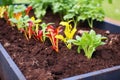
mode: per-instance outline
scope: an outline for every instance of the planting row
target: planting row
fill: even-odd
[[[87,55],[87,58],[91,58],[93,53],[98,46],[105,44],[106,43],[102,42],[103,39],[107,39],[99,34],[96,34],[94,30],[92,30],[89,32],[85,32],[80,36],[76,35],[76,37],[74,40],[73,37],[77,30],[76,26],[79,21],[82,20],[82,21],[87,20],[91,29],[93,26],[93,20],[95,20],[95,19],[100,21],[103,20],[104,16],[104,15],[103,11],[101,7],[102,1],[100,0],[92,1],[94,0],[90,0],[88,1],[84,0],[78,1],[80,0],[75,0],[73,3],[72,0],[60,1],[53,0],[51,1],[35,0],[31,2],[30,6],[26,7],[25,5],[17,5],[1,6],[0,9],[0,18],[4,18],[7,22],[9,24],[14,27],[17,27],[18,31],[19,31],[24,34],[27,40],[29,40],[32,38],[36,39],[42,42],[45,42],[46,38],[49,38],[50,42],[51,40],[52,48],[57,52],[59,51],[59,47],[58,44],[59,40],[63,41],[68,48],[70,50],[73,44],[79,47],[78,48],[77,50],[79,54],[80,52],[80,50],[84,50],[85,54],[86,57]],[[42,21],[42,17],[44,17],[47,8],[51,8],[54,14],[55,13],[59,13],[61,17],[61,18],[65,20],[60,22],[60,26],[56,27],[55,28],[52,24],[54,23],[49,23],[47,24],[43,22]],[[35,11],[35,16],[31,17],[29,17],[29,13],[33,8]],[[71,2],[70,6],[69,3],[67,2]],[[78,5],[75,5],[76,4]]]

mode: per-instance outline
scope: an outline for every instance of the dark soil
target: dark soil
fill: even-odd
[[[71,50],[67,49],[67,48],[63,42],[59,42],[59,51],[57,54],[51,47],[51,45],[49,40],[45,40],[47,41],[44,43],[42,43],[33,39],[27,41],[23,34],[17,31],[17,29],[7,25],[5,21],[2,18],[0,21],[0,41],[5,48],[11,56],[12,58],[18,66],[25,76],[27,80],[55,80],[64,78],[81,74],[85,73],[102,69],[118,65],[120,65],[120,34],[109,34],[105,31],[94,28],[95,31],[109,38],[106,41],[107,44],[97,48],[97,50],[95,51],[93,56],[92,59],[88,59],[84,56],[84,52],[82,50],[81,54],[78,54],[76,50],[78,48],[75,46],[73,46]],[[49,13],[45,16],[44,21],[49,22],[54,22],[56,23],[55,27],[56,26],[58,25],[60,20],[58,15],[54,15],[50,13],[52,12],[47,12]],[[84,28],[79,25],[78,29],[83,30],[81,29],[89,30],[89,28]]]

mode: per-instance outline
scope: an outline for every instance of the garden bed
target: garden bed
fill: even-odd
[[[118,65],[120,65],[120,34],[112,34],[107,31],[102,30],[95,28],[93,28],[96,32],[101,34],[107,37],[106,44],[102,46],[97,48],[97,49],[94,53],[92,59],[87,59],[82,51],[81,54],[78,54],[76,50],[78,48],[75,46],[74,45],[70,51],[66,46],[65,46],[63,42],[59,42],[59,52],[57,53],[51,48],[51,44],[49,40],[45,40],[47,41],[44,43],[42,43],[33,39],[30,39],[28,42],[26,39],[24,36],[24,35],[17,31],[17,29],[13,28],[12,27],[7,25],[5,21],[1,19],[0,22],[0,41],[5,48],[11,56],[12,58],[21,70],[25,76],[27,80],[55,80],[69,77],[85,73],[102,69],[115,66]],[[47,13],[43,20],[47,22],[54,22],[56,27],[59,24],[60,20],[58,15],[54,15],[50,12]],[[91,29],[83,25],[78,25],[78,27],[76,27],[80,30],[89,30]],[[75,34],[79,34],[79,31],[78,33]]]

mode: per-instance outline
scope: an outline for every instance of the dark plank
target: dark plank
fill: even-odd
[[[6,50],[5,50],[1,44],[0,45],[0,71],[2,80],[26,80],[24,76],[16,65],[8,54]]]

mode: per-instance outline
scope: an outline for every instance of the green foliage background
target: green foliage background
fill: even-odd
[[[113,0],[112,3],[113,4],[110,4],[106,1],[108,0],[105,0],[103,4],[103,8],[107,17],[115,19],[115,20],[119,20],[120,22],[120,0]]]
[[[109,5],[108,0],[104,0],[103,7],[104,10],[106,14],[106,16],[112,18],[116,20],[120,20],[120,5],[119,7],[120,3],[120,0],[112,0],[112,4],[110,4]],[[29,3],[29,0],[14,0],[14,3]]]
[[[3,5],[7,5],[12,4],[13,0],[0,0],[0,6]]]

